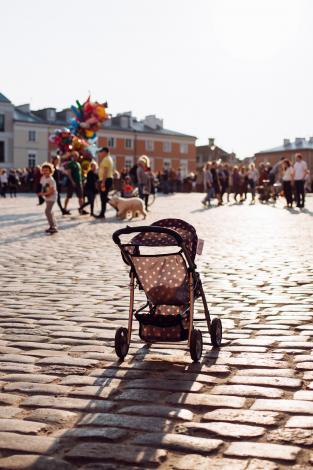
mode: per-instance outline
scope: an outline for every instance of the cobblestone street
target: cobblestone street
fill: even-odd
[[[281,199],[276,205],[228,205],[206,209],[201,206],[202,194],[193,194],[158,197],[144,223],[148,224],[165,217],[181,218],[195,226],[199,237],[205,240],[203,255],[196,259],[212,317],[220,317],[223,324],[223,345],[220,350],[212,349],[203,311],[198,304],[196,323],[204,335],[204,350],[201,363],[193,364],[186,343],[145,345],[139,338],[136,321],[129,355],[123,363],[118,363],[114,350],[115,328],[127,325],[129,299],[128,270],[112,240],[112,232],[127,225],[115,218],[115,212],[110,208],[105,222],[76,214],[66,218],[55,208],[59,224],[59,234],[45,235],[46,219],[34,196],[0,199],[0,469],[94,470],[152,468],[184,470],[270,470],[291,468],[297,470],[313,468],[313,197],[307,197],[307,210],[285,210]],[[130,224],[141,225],[143,220],[135,219]]]

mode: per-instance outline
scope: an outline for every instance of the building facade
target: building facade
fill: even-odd
[[[208,138],[208,144],[199,146],[196,147],[196,159],[197,169],[202,169],[205,163],[212,161],[219,161],[223,163],[228,163],[232,165],[237,163],[236,154],[232,152],[232,153],[227,152],[218,146],[215,145],[215,138]]]
[[[257,166],[261,163],[268,163],[272,166],[276,163],[283,157],[290,160],[293,164],[295,161],[295,156],[297,153],[301,153],[303,158],[306,162],[310,171],[311,177],[313,174],[313,137],[311,137],[307,140],[304,138],[296,138],[294,142],[292,142],[288,139],[284,139],[283,145],[275,148],[259,152],[255,154],[255,163]]]
[[[138,120],[129,112],[113,116],[105,122],[97,134],[98,139],[97,143],[98,147],[108,146],[118,171],[124,168],[130,168],[137,160],[139,156],[144,154],[149,156],[152,169],[155,173],[172,167],[175,171],[180,167],[183,177],[196,170],[196,149],[195,145],[196,137],[165,129],[162,120],[153,115],[147,116],[142,120]],[[56,148],[49,140],[49,136],[54,133],[55,129],[68,126],[73,116],[70,108],[57,112],[55,108],[47,108],[40,110],[31,110],[29,105],[14,106],[4,95],[0,94],[0,167],[11,168],[17,168],[32,167],[50,159],[56,152]]]

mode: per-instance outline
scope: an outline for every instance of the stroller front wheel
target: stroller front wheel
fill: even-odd
[[[127,354],[128,352],[129,347],[128,340],[128,329],[126,328],[121,327],[117,329],[115,336],[115,351],[118,357],[123,360]]]
[[[219,347],[221,346],[222,338],[222,324],[220,319],[218,318],[214,318],[212,321],[210,328],[210,330],[211,342],[214,347]]]
[[[191,357],[194,362],[198,362],[200,360],[202,353],[203,344],[201,331],[196,329],[193,329],[191,333],[190,342],[190,346],[189,344],[190,349],[190,353]]]

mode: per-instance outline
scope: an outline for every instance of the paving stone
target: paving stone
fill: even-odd
[[[134,439],[132,443],[151,447],[150,446],[158,448],[165,448],[173,450],[192,452],[192,451],[201,452],[207,453],[217,449],[223,444],[223,441],[216,439],[210,439],[198,437],[188,436],[180,434],[167,434],[162,432],[158,433],[149,433],[140,435]]]
[[[251,396],[258,396],[272,398],[279,398],[284,395],[284,391],[271,387],[263,387],[248,385],[217,385],[211,389],[210,393],[213,394],[229,395],[246,396],[244,397]]]
[[[119,409],[117,413],[122,413],[134,415],[149,416],[161,417],[166,418],[172,418],[187,421],[192,421],[194,414],[190,411],[186,409],[182,408],[177,408],[159,405],[153,406],[155,405],[140,405],[136,406],[132,405],[134,406],[129,406]]]
[[[291,444],[313,446],[313,430],[305,429],[301,429],[289,428],[287,429],[280,429],[272,431],[265,437],[269,441],[283,442],[287,442]]]
[[[248,464],[245,470],[278,470],[279,467],[273,462],[263,460],[255,459],[251,459]]]
[[[158,449],[153,451],[139,446],[127,445],[114,445],[102,443],[96,443],[88,442],[90,443],[79,444],[77,445],[67,453],[67,457],[78,459],[89,459],[105,461],[108,460],[118,462],[124,462],[132,464],[139,464],[143,465],[152,464],[157,465],[161,463],[166,459],[167,453],[165,450]]]
[[[255,410],[261,410],[278,411],[290,413],[300,413],[313,414],[313,403],[308,401],[300,400],[275,400],[257,399],[251,408]]]
[[[274,444],[250,442],[249,441],[245,442],[241,441],[242,442],[235,442],[231,443],[224,453],[225,455],[241,457],[257,457],[278,460],[295,461],[301,449],[300,447]]]
[[[212,407],[216,408],[220,407],[239,408],[244,408],[247,399],[241,397],[235,396],[230,396],[203,394],[183,394],[173,393],[167,397],[166,402],[177,405],[180,404],[195,406],[208,407]]]
[[[14,372],[31,373],[35,373],[40,372],[40,368],[34,365],[9,362],[0,362],[0,371],[7,372]]]
[[[203,420],[208,421],[224,421],[233,422],[248,423],[260,425],[269,425],[269,426],[277,424],[283,415],[275,412],[265,411],[244,410],[240,409],[240,410],[227,409],[219,408],[219,409],[205,413],[202,418]]]
[[[77,420],[78,414],[74,412],[57,409],[40,408],[30,412],[26,418],[35,421],[59,424],[63,424],[68,422]]]
[[[6,393],[0,393],[0,404],[9,405],[13,405],[18,403],[24,398],[18,395]]]
[[[121,439],[126,437],[128,433],[127,431],[119,428],[108,427],[106,428],[79,428],[61,429],[56,431],[51,434],[55,437],[66,439],[79,438],[99,438],[108,440],[113,441]]]
[[[268,385],[272,387],[297,388],[301,387],[302,381],[298,379],[286,377],[256,376],[247,376],[238,375],[231,377],[228,381],[228,383],[234,384],[259,385]]]
[[[64,397],[50,397],[38,395],[30,398],[25,399],[20,405],[26,407],[60,408],[58,409],[73,410],[88,411],[92,410],[97,411],[109,411],[114,406],[112,402],[105,400],[91,399],[93,400],[85,399],[74,398]]]
[[[299,370],[308,370],[312,371],[313,369],[313,363],[311,362],[300,362],[302,363],[297,363],[296,365],[296,369]]]
[[[303,400],[313,400],[313,391],[307,390],[302,390],[294,393],[293,397],[294,399]]]
[[[54,381],[59,377],[55,376],[51,376],[44,374],[7,374],[3,376],[0,379],[6,382],[24,382],[43,383],[49,383]]]
[[[71,387],[53,384],[46,384],[48,383],[43,384],[23,382],[14,382],[4,386],[3,388],[5,392],[16,391],[24,393],[37,393],[57,395],[67,395],[71,391]]]
[[[116,379],[108,380],[102,384],[97,385],[93,386],[83,386],[75,388],[72,388],[70,394],[76,396],[94,397],[103,398],[108,398],[116,390],[120,387],[121,381]]]
[[[16,416],[23,411],[22,410],[22,409],[12,406],[0,406],[0,416],[3,418],[12,418]]]
[[[20,419],[6,419],[0,418],[0,432],[17,432],[25,434],[36,434],[41,431],[46,430],[47,426],[43,423],[33,422]]]
[[[185,423],[184,426],[187,429],[192,429],[199,430],[210,433],[216,434],[222,437],[240,438],[245,437],[257,437],[262,436],[265,432],[265,428],[256,426],[252,426],[240,424],[236,424],[224,422],[203,423],[193,422]]]
[[[33,453],[46,453],[50,454],[56,450],[59,444],[58,440],[54,438],[42,436],[35,436],[21,435],[16,433],[6,432],[0,432],[0,449]]]
[[[67,356],[65,356],[61,358],[59,357],[50,357],[42,359],[37,361],[36,365],[47,365],[76,366],[81,367],[79,366],[87,367],[98,364],[98,361],[87,359],[75,358]]]
[[[0,458],[0,468],[8,470],[69,470],[73,470],[74,468],[71,464],[60,459],[56,457],[52,457],[40,455],[29,455],[19,454],[6,457]]]
[[[187,392],[197,392],[201,390],[203,386],[202,384],[195,382],[184,381],[178,382],[169,380],[167,381],[161,380],[141,379],[136,380],[132,380],[128,383],[126,383],[125,388],[129,388],[150,389],[159,390]]]
[[[149,402],[155,403],[163,399],[169,395],[165,392],[152,390],[148,390],[144,389],[143,390],[139,389],[129,389],[119,393],[118,395],[114,396],[114,400],[123,401]]]
[[[240,369],[236,371],[237,375],[252,376],[260,376],[279,377],[294,377],[296,372],[292,369]]]
[[[87,414],[81,418],[78,424],[80,426],[101,426],[118,427],[150,432],[157,431],[162,431],[168,429],[172,422],[168,420],[157,417],[148,417],[119,414],[97,413],[92,414]]]
[[[202,456],[197,454],[188,454],[188,457],[184,456],[179,458],[174,464],[173,468],[176,470],[188,470],[192,469],[203,470],[246,470],[247,466],[247,463],[238,459],[230,459],[224,458],[220,459],[209,457]]]

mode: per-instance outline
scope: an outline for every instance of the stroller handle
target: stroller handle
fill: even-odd
[[[127,226],[126,228],[115,231],[112,236],[114,243],[120,246],[121,245],[120,236],[125,234],[138,233],[164,233],[174,238],[178,245],[182,246],[184,242],[182,237],[175,230],[164,227],[154,226],[141,226],[133,227]]]

